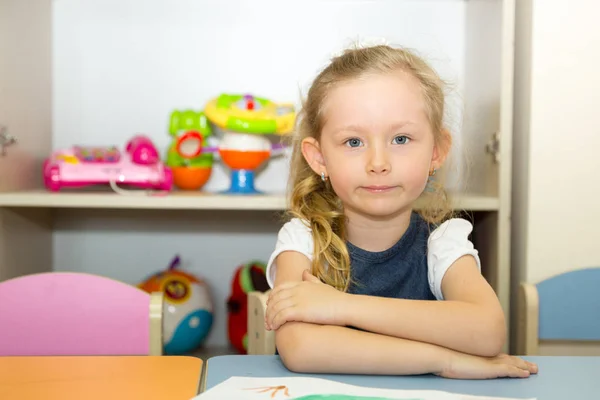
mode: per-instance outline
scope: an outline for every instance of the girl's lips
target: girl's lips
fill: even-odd
[[[375,185],[371,186],[368,186],[362,187],[369,192],[380,193],[386,192],[392,190],[396,187],[394,186],[384,186]]]

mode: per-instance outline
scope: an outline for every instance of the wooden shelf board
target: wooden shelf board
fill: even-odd
[[[113,208],[130,209],[151,209],[216,210],[281,210],[285,208],[285,195],[232,195],[214,194],[195,191],[191,192],[173,192],[164,196],[145,195],[140,192],[133,194],[119,194],[112,192],[65,192],[53,193],[42,190],[32,190],[34,191],[0,193],[0,206],[7,207],[36,207],[59,208],[94,208],[109,209]]]
[[[176,210],[284,210],[286,206],[286,198],[284,194],[249,195],[233,195],[215,194],[196,191],[189,191],[173,192],[165,196],[151,196],[138,193],[125,195],[107,191],[101,191],[64,192],[54,193],[43,190],[30,190],[32,191],[10,192],[0,193],[0,207],[72,208],[119,209],[153,209]],[[497,197],[481,195],[467,195],[458,196],[455,200],[455,208],[472,211],[494,211],[499,209],[499,201]]]

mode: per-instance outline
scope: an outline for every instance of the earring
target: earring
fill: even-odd
[[[324,172],[321,172],[321,179],[324,183],[325,182],[327,178],[326,177]]]
[[[432,168],[429,172],[429,175],[426,186],[425,191],[430,193],[435,191],[434,184],[433,185],[434,181],[433,176],[435,175],[436,171],[437,170]]]

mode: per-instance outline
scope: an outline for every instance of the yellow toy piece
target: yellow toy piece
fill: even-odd
[[[76,156],[70,155],[60,155],[58,158],[66,162],[67,163],[74,164],[78,164],[79,162],[78,158]]]
[[[228,94],[223,94],[218,97],[208,102],[205,108],[204,113],[209,120],[222,129],[235,132],[259,134],[274,134],[285,135],[292,132],[295,124],[296,114],[293,104],[275,103],[267,99],[250,95]]]

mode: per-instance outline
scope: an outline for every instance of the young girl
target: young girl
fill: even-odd
[[[280,229],[276,247],[267,265],[267,277],[272,290],[267,304],[266,327],[275,331],[277,349],[287,367],[293,371],[319,373],[415,374],[430,373],[456,378],[526,377],[537,372],[537,366],[517,358],[499,354],[505,342],[505,319],[497,297],[481,274],[478,252],[468,238],[473,226],[465,219],[453,218],[450,204],[443,188],[443,166],[452,144],[450,133],[443,127],[444,97],[441,79],[424,61],[408,51],[384,46],[346,50],[317,76],[310,89],[300,116],[291,167],[291,220]]]
[[[291,220],[280,229],[276,247],[267,265],[267,276],[271,291],[267,305],[265,328],[275,330],[276,346],[285,365],[292,371],[318,373],[412,374],[433,373],[452,378],[526,377],[537,372],[537,366],[517,358],[499,354],[505,342],[505,319],[497,297],[481,274],[478,253],[468,238],[473,226],[468,221],[452,217],[452,211],[442,185],[442,167],[451,148],[451,135],[443,126],[444,97],[441,79],[424,61],[408,51],[383,45],[349,50],[336,58],[315,78],[304,103],[294,144],[291,169]]]

